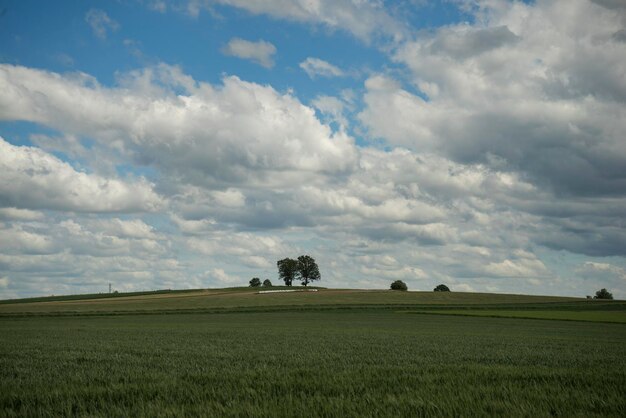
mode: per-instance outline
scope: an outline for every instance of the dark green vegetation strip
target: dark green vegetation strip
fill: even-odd
[[[453,310],[449,309],[433,310],[428,309],[419,311],[405,311],[402,313],[430,314],[471,316],[475,316],[501,318],[513,318],[534,319],[557,320],[598,322],[617,323],[626,324],[626,309],[620,311],[612,309],[600,310],[580,310],[576,311],[560,310],[555,309],[551,310],[520,310],[522,309],[508,310],[478,309],[463,309]]]
[[[169,315],[0,319],[0,416],[259,416],[264,417],[299,416],[566,416],[626,416],[626,326],[615,324],[507,319],[434,315],[405,315],[378,310],[233,313],[218,315]]]

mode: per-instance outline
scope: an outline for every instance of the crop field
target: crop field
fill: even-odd
[[[299,303],[311,294],[287,294],[280,309],[272,311],[271,303],[243,305],[235,295],[230,309],[198,313],[192,310],[158,315],[132,311],[136,300],[131,298],[124,309],[117,305],[99,315],[87,309],[58,317],[57,302],[35,302],[52,304],[50,310],[22,310],[29,303],[8,303],[0,315],[0,416],[287,416],[581,416],[626,416],[626,325],[618,323],[443,315],[449,311],[468,313],[497,311],[533,313],[562,312],[599,313],[611,317],[623,315],[623,302],[608,303],[503,295],[488,295],[448,294],[448,309],[436,294],[405,294],[401,296],[379,291],[380,304],[371,303],[377,292],[369,292],[365,298],[340,307],[337,296],[323,308]],[[253,295],[248,291],[231,291],[259,299],[277,295]],[[406,314],[429,307],[438,313]],[[23,308],[9,312],[8,306]],[[156,300],[158,295],[143,295]]]

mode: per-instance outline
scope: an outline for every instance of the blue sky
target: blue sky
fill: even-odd
[[[276,260],[308,253],[319,261],[324,286],[386,289],[392,280],[403,279],[414,290],[429,290],[441,282],[456,290],[584,296],[604,287],[626,298],[626,168],[626,81],[626,9],[617,2],[597,0],[519,2],[499,0],[418,1],[144,0],[40,2],[2,0],[0,8],[0,298],[69,293],[107,291],[109,282],[118,290],[215,287],[245,284],[254,276],[276,280]]]

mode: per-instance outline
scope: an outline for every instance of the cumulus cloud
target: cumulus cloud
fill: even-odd
[[[310,78],[314,79],[318,76],[323,77],[340,77],[345,75],[343,71],[339,68],[333,65],[326,61],[316,58],[312,57],[308,57],[306,60],[302,61],[299,65],[307,74]]]
[[[211,280],[215,283],[219,285],[228,285],[232,286],[241,284],[241,280],[239,277],[226,273],[224,269],[220,268],[215,268],[205,273],[205,277]]]
[[[121,80],[124,88],[105,88],[98,85],[96,80],[83,74],[62,76],[58,74],[21,67],[2,65],[0,69],[0,85],[4,93],[0,99],[0,119],[36,121],[76,136],[89,136],[137,164],[154,165],[170,174],[172,178],[182,178],[194,184],[222,184],[255,183],[259,187],[273,187],[286,179],[291,183],[320,175],[345,172],[353,169],[357,155],[352,139],[344,132],[333,132],[331,128],[319,122],[313,109],[305,106],[290,94],[282,94],[270,87],[243,81],[236,77],[226,77],[220,87],[198,82],[181,72],[179,68],[163,65],[131,73]],[[185,94],[174,95],[173,88],[184,90]]]
[[[389,77],[373,76],[367,81],[366,108],[360,116],[373,135],[416,150],[435,150],[463,163],[482,163],[523,174],[537,184],[560,193],[583,195],[623,195],[626,191],[626,147],[621,133],[626,129],[626,85],[625,68],[626,44],[613,40],[613,34],[622,28],[623,20],[618,14],[586,1],[566,4],[558,2],[530,4],[503,3],[498,7],[486,7],[480,10],[489,14],[485,24],[447,26],[432,32],[421,34],[398,50],[394,57],[396,61],[407,65],[412,72],[414,85],[422,94],[411,93]],[[561,20],[558,11],[568,8],[568,22]]]
[[[163,199],[153,191],[153,186],[144,179],[127,182],[113,178],[108,178],[76,171],[71,165],[37,148],[24,146],[15,146],[0,138],[0,170],[3,174],[0,178],[0,205],[22,209],[46,209],[85,212],[123,212],[154,211],[163,206]],[[28,216],[29,212],[16,212],[14,209],[13,214],[19,216]]]
[[[592,277],[598,277],[607,279],[616,279],[620,281],[626,281],[626,269],[618,266],[613,265],[609,263],[597,262],[593,262],[589,261],[582,264],[577,270],[577,272],[584,275],[588,275]]]
[[[366,81],[365,106],[358,118],[369,130],[370,135],[392,146],[401,146],[419,154],[434,154],[464,167],[477,167],[500,178],[497,194],[488,200],[481,193],[479,202],[506,206],[526,219],[525,233],[533,242],[552,248],[595,256],[624,254],[626,236],[617,207],[626,206],[626,143],[622,140],[626,125],[626,45],[616,39],[626,16],[588,1],[573,2],[541,2],[529,4],[502,2],[482,3],[474,10],[476,23],[453,25],[418,34],[395,51],[393,56],[396,62],[407,66],[411,72],[411,86],[405,86],[388,74],[374,74]],[[493,221],[492,208],[475,212],[477,222],[481,216]],[[513,265],[500,259],[492,268],[516,270]],[[568,9],[567,21],[560,18],[559,12]],[[466,185],[475,184],[471,177],[465,177]],[[464,203],[472,205],[478,201],[466,199]]]
[[[397,41],[406,36],[407,30],[404,23],[390,15],[381,2],[368,0],[361,1],[345,0],[321,0],[314,2],[300,1],[264,0],[218,0],[217,3],[242,9],[254,14],[262,14],[271,16],[275,18],[324,26],[332,30],[342,30],[350,33],[357,38],[367,42],[371,41],[373,37],[380,36]],[[197,0],[190,0],[188,9],[197,14],[204,3]]]
[[[25,209],[20,209],[13,207],[5,207],[0,209],[0,220],[10,220],[27,221],[31,221],[40,220],[44,218],[44,214],[42,212]]]
[[[85,20],[91,27],[95,35],[102,40],[106,39],[109,32],[113,32],[119,29],[119,24],[114,20],[109,17],[107,13],[101,10],[97,9],[90,9],[85,16]]]
[[[345,116],[346,103],[343,101],[335,97],[322,95],[315,98],[311,104],[332,121],[337,122],[340,126],[344,127],[348,126],[348,120]]]
[[[110,281],[117,290],[136,290],[174,287],[183,288],[200,284],[192,281],[183,273],[183,267],[171,252],[171,240],[139,218],[128,219],[74,215],[71,219],[58,214],[54,217],[48,216],[45,221],[33,220],[14,220],[4,225],[0,223],[0,270],[7,272],[12,279],[6,286],[6,294],[37,295],[64,292],[68,293],[93,292],[96,288],[105,291]]]
[[[272,68],[274,65],[273,57],[276,52],[275,46],[271,43],[263,40],[255,41],[250,41],[238,38],[234,38],[229,41],[227,45],[223,47],[222,52],[227,55],[238,57],[238,58],[250,60],[266,68]]]
[[[7,254],[25,254],[29,255],[36,254],[43,254],[55,252],[55,243],[47,236],[26,230],[18,226],[19,227],[4,228],[0,237],[0,253]]]

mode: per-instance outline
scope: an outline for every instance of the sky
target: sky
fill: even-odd
[[[605,287],[617,298],[626,298],[626,3],[619,0],[504,1],[500,0],[109,0],[0,0],[0,299],[46,295],[107,292],[109,284],[118,291],[245,286],[253,276],[278,282],[276,260],[308,254],[319,263],[322,287],[387,289],[393,280],[403,280],[411,290],[430,290],[444,282],[453,291],[585,296]]]

